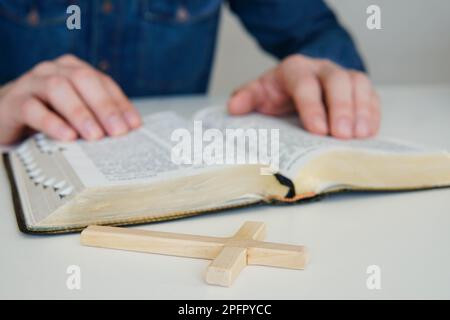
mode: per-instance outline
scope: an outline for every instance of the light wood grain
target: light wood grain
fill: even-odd
[[[217,257],[212,262],[207,269],[205,278],[207,283],[227,287],[231,286],[240,273],[247,264],[247,248],[245,245],[239,246],[228,246],[226,243],[225,246]],[[231,239],[237,243],[240,240],[252,240],[262,240],[265,238],[266,232],[265,224],[261,222],[256,222],[250,221],[245,223],[235,234]]]
[[[223,247],[223,239],[212,237],[183,234],[132,229],[102,226],[90,226],[81,232],[81,244],[89,246],[152,253],[206,259],[213,259],[219,254]]]
[[[232,285],[240,273],[247,265],[247,249],[240,247],[225,247],[219,254],[211,263],[208,267],[206,273],[206,282],[210,284],[228,287]]]
[[[213,260],[207,269],[205,280],[212,285],[231,286],[242,270],[247,265],[259,265],[297,269],[304,269],[308,261],[308,254],[306,248],[302,246],[264,242],[266,228],[263,222],[246,222],[233,237],[216,237],[174,233],[101,226],[90,226],[81,233],[81,244],[88,246],[170,255]]]
[[[235,234],[232,238],[234,240],[264,240],[266,236],[266,227],[264,223],[262,222],[248,221],[244,223],[244,224]]]

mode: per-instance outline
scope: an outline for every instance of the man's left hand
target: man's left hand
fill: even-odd
[[[378,96],[366,74],[352,70],[347,70],[328,60],[316,59],[296,54],[286,58],[280,64],[257,79],[246,84],[236,91],[228,102],[228,109],[231,114],[244,114],[255,111],[270,115],[283,115],[294,111],[298,112],[301,121],[306,130],[319,135],[330,135],[341,139],[360,138],[367,138],[376,134],[380,124],[380,104]]]

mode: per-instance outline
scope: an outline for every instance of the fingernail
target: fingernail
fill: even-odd
[[[356,135],[359,137],[365,137],[369,136],[369,125],[366,119],[365,118],[362,118],[358,119],[356,127]]]
[[[96,123],[92,120],[91,119],[87,119],[84,123],[84,129],[83,127],[86,137],[87,135],[88,139],[98,139],[102,137],[103,135],[102,131],[100,129]]]
[[[352,126],[350,120],[347,118],[341,118],[338,122],[337,130],[339,135],[344,138],[348,138],[352,137]]]
[[[130,111],[128,111],[124,113],[124,116],[128,123],[132,128],[136,128],[140,126],[141,124],[141,120],[139,116],[135,113]]]
[[[235,115],[248,113],[249,112],[253,109],[248,97],[246,97],[246,94],[242,92],[238,92],[237,94],[230,98],[230,99],[228,103],[228,109],[231,114],[235,114]]]
[[[316,117],[314,120],[313,124],[316,130],[321,133],[324,134],[328,133],[327,132],[327,125],[325,121],[322,117]]]
[[[123,134],[128,131],[127,127],[120,116],[116,114],[115,114],[113,115],[112,115],[107,119],[108,127],[110,134],[114,136]]]
[[[236,103],[234,97],[231,97],[229,101],[228,102],[228,111],[232,114],[236,113],[238,108],[236,107]]]
[[[74,131],[65,126],[59,126],[57,129],[57,136],[60,137],[61,140],[67,141],[71,140],[75,138],[75,135]]]

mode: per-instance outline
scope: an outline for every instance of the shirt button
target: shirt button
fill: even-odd
[[[182,22],[186,22],[189,18],[189,13],[185,7],[183,6],[179,6],[176,13],[176,17],[177,21]]]
[[[113,5],[111,1],[109,0],[104,0],[102,6],[102,10],[104,14],[110,14],[113,10]]]
[[[101,60],[103,61],[100,61],[98,65],[99,69],[103,71],[103,72],[107,72],[105,71],[109,70],[110,66],[108,62],[105,60]]]
[[[38,25],[40,21],[40,17],[38,12],[36,9],[32,9],[28,14],[26,18],[28,24],[32,26],[36,26]]]

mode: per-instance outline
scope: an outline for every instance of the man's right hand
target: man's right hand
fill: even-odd
[[[65,55],[55,60],[43,62],[37,65],[30,71],[0,89],[0,144],[9,144],[17,141],[22,137],[27,128],[42,132],[55,139],[66,141],[75,140],[78,136],[87,140],[100,139],[106,135],[115,136],[124,134],[141,125],[140,115],[117,84],[109,77],[72,55]]]

